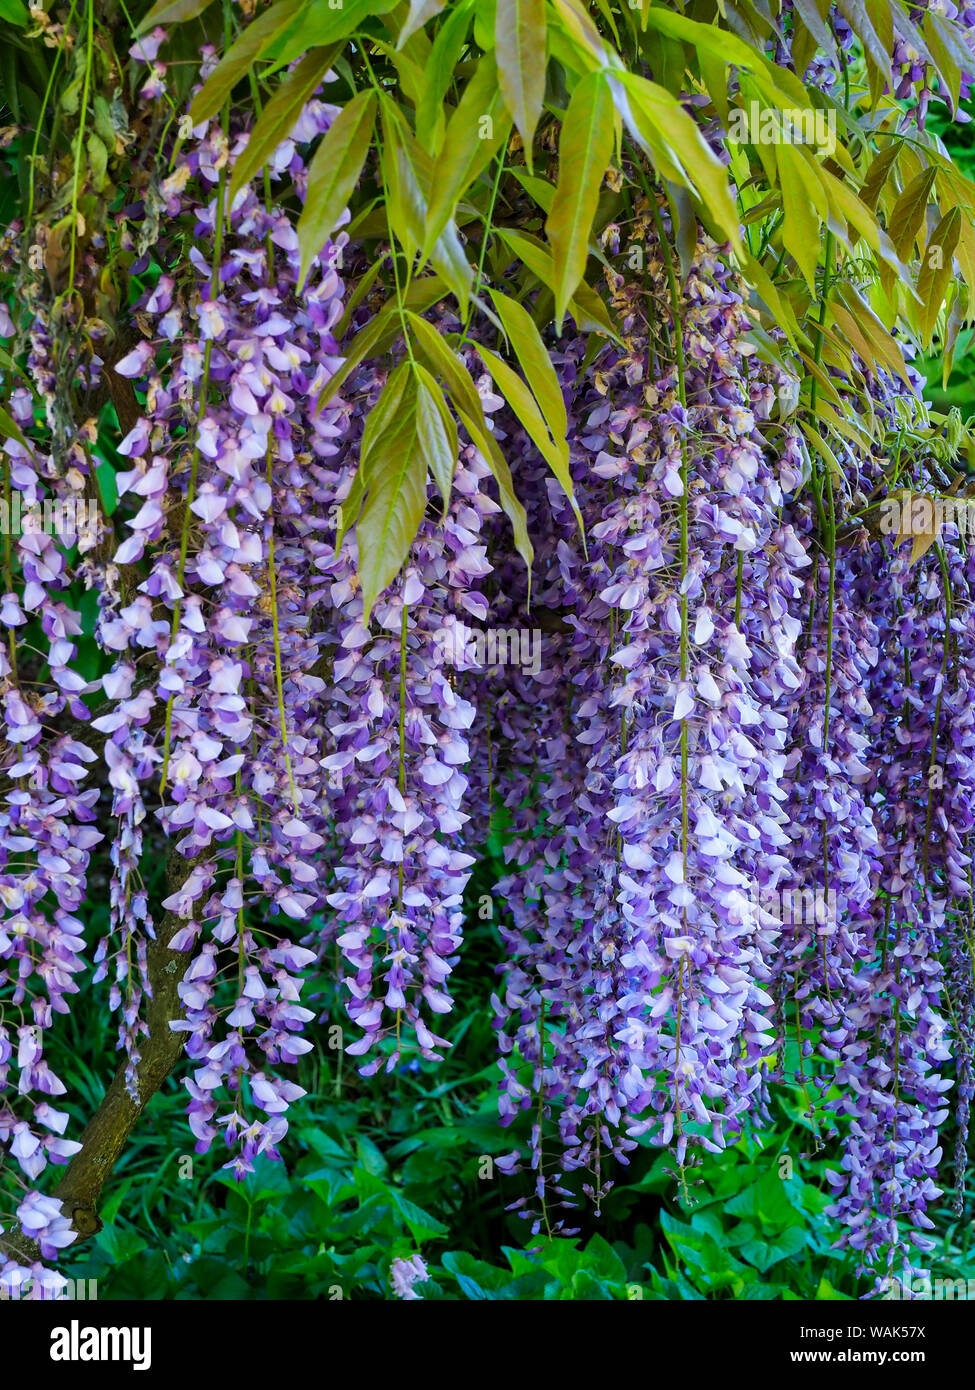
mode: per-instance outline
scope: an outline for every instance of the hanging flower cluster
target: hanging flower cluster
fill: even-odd
[[[174,954],[189,1122],[201,1154],[221,1136],[238,1179],[285,1136],[298,1059],[311,1049],[308,979],[329,974],[363,1075],[442,1057],[472,866],[499,810],[507,822],[495,1012],[502,1125],[530,1117],[526,1152],[512,1151],[502,1168],[530,1167],[533,1191],[512,1204],[550,1234],[583,1192],[597,1208],[640,1143],[666,1148],[685,1196],[696,1164],[766,1121],[773,1081],[798,1085],[810,1125],[839,1155],[832,1214],[865,1269],[888,1281],[916,1274],[944,1174],[939,1133],[955,1094],[957,1184],[963,1184],[973,1073],[975,566],[950,528],[918,565],[857,521],[837,540],[837,510],[882,481],[882,460],[849,449],[849,487],[798,425],[793,380],[757,356],[742,283],[703,231],[678,262],[666,205],[648,188],[626,233],[645,261],[639,278],[607,273],[621,341],[592,360],[589,339],[571,331],[548,345],[568,419],[572,500],[493,388],[472,345],[491,330],[432,309],[438,330],[462,335],[458,358],[516,478],[537,556],[531,576],[515,557],[490,464],[473,444],[457,445],[448,497],[430,480],[422,520],[401,571],[365,613],[355,509],[364,420],[406,355],[360,364],[327,390],[373,310],[366,291],[347,312],[346,232],[326,243],[303,282],[294,208],[307,193],[309,151],[335,118],[324,85],[250,183],[230,189],[251,128],[232,110],[196,126],[188,115],[167,135],[166,159],[112,228],[130,257],[139,333],[120,345],[79,296],[51,295],[40,274],[52,251],[42,226],[26,260],[27,368],[33,389],[12,392],[3,506],[57,504],[84,521],[69,534],[31,526],[4,547],[0,695],[5,732],[0,843],[0,1144],[5,1189],[0,1232],[45,1261],[75,1238],[60,1201],[34,1186],[46,1168],[76,1154],[43,1039],[89,967],[118,1015],[125,1093],[136,1108],[146,1103],[144,1058],[161,963]],[[109,383],[128,395],[111,500],[103,494],[97,423],[71,410]],[[108,929],[92,950],[82,920],[94,849],[106,840]],[[143,103],[166,96],[165,30],[133,44]],[[95,594],[99,679],[76,671],[87,589]],[[0,1284],[55,1287],[58,1279],[26,1254],[0,1266]],[[893,420],[909,393],[863,369],[878,418]],[[394,1262],[393,1292],[409,1300],[427,1272],[419,1256]],[[893,63],[926,107],[926,78],[898,37]],[[616,264],[627,248],[611,225],[602,244]],[[97,267],[97,236],[77,254],[87,276]],[[0,334],[19,331],[3,307]]]

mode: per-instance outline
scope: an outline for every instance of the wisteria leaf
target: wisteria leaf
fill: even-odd
[[[19,427],[13,419],[4,409],[0,407],[0,436],[14,439],[24,447],[29,448],[26,440]]]
[[[528,270],[547,288],[553,289],[555,281],[555,268],[550,251],[543,243],[530,235],[510,228],[499,228],[499,237],[520,259]],[[622,342],[603,301],[587,282],[581,281],[569,302],[568,309],[577,325],[584,330],[601,332],[618,343]]]
[[[290,23],[276,32],[263,46],[260,57],[272,60],[271,73],[302,57],[309,49],[343,41],[371,17],[384,15],[395,7],[397,0],[343,0],[339,6],[327,0],[306,0]]]
[[[794,8],[811,35],[827,54],[835,52],[835,43],[832,35],[826,24],[825,19],[816,0],[794,0]]]
[[[417,382],[411,373],[405,377],[395,411],[386,412],[381,426],[371,440],[365,502],[356,526],[359,559],[358,572],[364,607],[363,621],[367,621],[376,598],[395,578],[407,557],[422,520],[427,498],[427,466],[419,431]]]
[[[900,153],[900,147],[891,141],[872,161],[865,175],[859,196],[868,208],[875,211],[877,203]]]
[[[918,314],[922,340],[925,344],[929,343],[950,282],[953,277],[953,255],[958,245],[961,231],[961,210],[953,206],[945,215],[931,234],[925,249],[917,282],[917,293],[921,302]]]
[[[199,16],[208,8],[213,0],[157,0],[135,29],[137,34],[158,26],[186,22]]]
[[[424,216],[438,185],[440,170],[416,139],[396,106],[384,97],[382,109],[383,132],[387,147],[383,161],[392,230],[410,255],[414,254],[425,233]],[[474,273],[466,257],[452,215],[448,216],[427,253],[438,273],[458,299],[462,315],[466,315]]]
[[[446,0],[410,0],[410,9],[398,36],[396,47],[401,50],[411,37],[427,23],[445,8]]]
[[[532,171],[532,144],[537,123],[543,107],[546,77],[546,33],[545,0],[496,0],[495,49],[501,93],[522,138],[528,170]]]
[[[456,425],[449,411],[440,386],[430,372],[421,364],[414,364],[413,369],[417,377],[417,404],[420,440],[431,473],[443,499],[445,515],[449,504],[458,452],[458,435]]]
[[[318,256],[334,229],[360,176],[372,140],[377,106],[376,94],[370,90],[358,93],[342,110],[321,141],[309,168],[306,203],[296,228],[302,257],[298,283],[303,283],[313,260]]]
[[[490,468],[498,486],[502,506],[511,521],[516,547],[527,565],[530,577],[534,553],[527,529],[527,511],[516,494],[510,468],[488,427],[477,391],[463,364],[429,322],[411,313],[406,315],[413,331],[415,344],[432,373],[444,381],[455,409],[468,434]]]
[[[514,167],[509,172],[542,209],[547,214],[550,210],[555,191],[555,186],[545,179],[527,173],[523,168]]]
[[[286,77],[265,107],[250,135],[247,145],[234,164],[229,189],[229,201],[231,206],[236,195],[264,165],[281,143],[290,135],[306,102],[320,83],[334,56],[334,48],[315,48],[305,56],[295,69]]]
[[[447,126],[430,191],[430,203],[426,215],[422,254],[427,257],[454,214],[458,201],[476,177],[488,164],[510,129],[510,117],[504,107],[497,84],[497,70],[492,55],[486,54],[482,58]]]
[[[812,293],[815,293],[815,282],[820,250],[820,219],[817,205],[824,202],[823,191],[813,171],[807,168],[801,153],[789,143],[782,143],[775,150],[782,198],[783,218],[783,243],[794,259]]]
[[[568,422],[564,398],[552,362],[536,325],[524,307],[501,292],[492,290],[491,297],[504,330],[512,345],[525,377],[533,392],[560,456],[568,468],[569,452],[567,440]]]
[[[453,6],[437,32],[425,71],[426,83],[416,115],[416,133],[426,148],[432,151],[439,148],[445,124],[444,111],[444,97],[454,77],[454,71],[465,43],[473,12],[473,0],[463,0]]]
[[[404,332],[397,302],[389,300],[374,318],[357,333],[344,356],[342,366],[336,371],[323,388],[319,396],[318,409],[323,408],[336,394],[344,382],[360,363],[385,351]],[[405,306],[421,313],[445,295],[445,286],[438,276],[429,276],[413,282],[405,296]]]
[[[567,460],[552,440],[535,398],[529,388],[506,362],[488,349],[478,344],[477,351],[495,382],[565,491],[582,532],[585,527],[575,497]]]
[[[370,462],[378,440],[393,429],[405,405],[404,399],[411,390],[412,369],[409,361],[402,361],[390,373],[382,391],[366,417],[359,452],[359,469],[367,486],[370,480]]]
[[[921,171],[908,185],[897,201],[891,214],[890,223],[891,233],[898,256],[902,259],[907,259],[912,255],[916,239],[922,226],[937,172],[935,168],[929,167]]]
[[[573,92],[563,125],[560,139],[558,183],[546,225],[554,266],[555,317],[557,326],[561,325],[569,301],[584,275],[589,252],[589,240],[603,178],[612,154],[614,134],[614,104],[608,84],[600,73],[594,71],[582,78]]]
[[[689,186],[689,191],[696,196],[705,213],[736,250],[741,246],[739,219],[725,169],[707,144],[696,124],[677,99],[658,85],[634,74],[627,74],[622,80],[635,123],[635,135],[642,138],[652,158],[658,157],[662,147],[679,161],[679,166],[659,169],[664,176]]]
[[[223,56],[191,104],[190,113],[193,123],[200,123],[216,115],[236,85],[251,67],[266,40],[291,19],[303,0],[279,0],[274,5],[249,24]]]

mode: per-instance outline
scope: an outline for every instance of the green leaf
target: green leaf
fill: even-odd
[[[917,293],[920,300],[919,318],[922,340],[925,344],[929,343],[950,282],[953,278],[953,255],[958,244],[961,230],[961,213],[959,207],[952,207],[945,215],[931,234],[923,255],[922,264],[917,283]]]
[[[0,19],[23,28],[30,23],[30,15],[27,7],[18,0],[0,0]]]
[[[513,167],[509,172],[533,199],[546,214],[550,211],[555,191],[555,186],[545,179],[529,174],[521,167]]]
[[[499,228],[498,235],[520,259],[528,270],[548,289],[554,289],[555,277],[554,263],[548,249],[542,242],[528,234],[508,228]],[[568,305],[569,311],[578,326],[587,331],[595,330],[608,336],[618,343],[622,342],[601,298],[584,280],[578,286]]]
[[[390,373],[381,394],[366,418],[360,449],[360,462],[358,472],[362,474],[365,486],[369,483],[370,463],[378,440],[395,427],[396,422],[405,406],[404,398],[411,388],[411,363],[407,360],[399,363]]]
[[[382,422],[371,437],[366,482],[366,500],[356,528],[359,558],[358,572],[364,607],[363,621],[367,622],[376,598],[394,580],[409,552],[422,520],[427,501],[427,465],[419,435],[417,381],[411,373],[398,383],[397,410],[382,412]],[[391,376],[376,407],[380,407],[394,380]],[[363,452],[367,448],[364,433]]]
[[[784,332],[791,345],[795,347],[802,336],[795,309],[786,290],[781,293],[761,263],[747,252],[742,263],[744,276],[748,284],[753,287],[755,294],[766,306],[776,326]]]
[[[16,421],[0,406],[0,435],[14,439],[25,448],[30,448]]]
[[[194,123],[201,123],[217,114],[235,86],[250,68],[265,42],[291,19],[301,4],[301,0],[280,0],[249,24],[226,52],[192,102],[189,112]]]
[[[454,70],[466,42],[473,11],[471,0],[462,0],[451,9],[436,35],[425,71],[426,83],[416,115],[416,134],[428,150],[438,149],[444,125],[443,105],[446,93],[454,78]]]
[[[500,292],[492,290],[491,297],[504,330],[511,343],[526,378],[537,400],[559,452],[568,464],[569,453],[567,441],[568,423],[564,398],[550,357],[534,322],[522,305]]]
[[[378,100],[372,90],[359,93],[344,107],[323,138],[310,165],[305,206],[296,228],[301,252],[299,284],[303,284],[313,261],[319,254],[333,231],[360,176],[372,140]]]
[[[358,332],[343,358],[343,364],[323,387],[318,403],[319,410],[331,400],[344,382],[360,363],[385,351],[404,331],[396,301],[389,301],[371,321]],[[406,308],[422,313],[445,295],[445,283],[437,276],[429,276],[413,282],[404,298]]]
[[[491,54],[484,54],[467,85],[459,104],[447,125],[443,147],[437,159],[435,177],[432,182],[423,238],[423,256],[429,257],[433,246],[455,213],[457,203],[474,180],[488,164],[510,129],[510,121],[501,99],[495,62]]]
[[[506,362],[488,349],[476,344],[476,349],[498,387],[559,481],[570,501],[582,532],[584,523],[575,499],[567,461],[553,443],[535,399],[528,387]]]
[[[827,53],[835,53],[835,45],[833,37],[825,22],[825,16],[816,0],[794,0],[794,7],[805,26],[821,48]],[[828,14],[829,6],[827,5],[825,13]]]
[[[409,12],[397,39],[396,48],[401,50],[412,35],[420,29],[432,18],[441,12],[445,7],[446,0],[410,0],[410,7]]]
[[[493,1294],[482,1285],[489,1280],[495,1288],[504,1276],[504,1272],[496,1269],[466,1252],[446,1252],[442,1257],[441,1263],[446,1270],[453,1275],[466,1299],[479,1301],[492,1298]]]
[[[788,143],[783,143],[775,148],[784,217],[782,233],[784,245],[794,258],[812,294],[816,293],[816,277],[820,248],[820,214],[824,221],[828,214],[823,190],[815,174],[798,148]]]
[[[382,106],[383,132],[387,147],[382,163],[387,190],[390,226],[410,256],[414,254],[424,235],[424,216],[439,175],[439,169],[415,138],[398,108],[384,95]],[[428,253],[436,270],[458,299],[462,316],[466,315],[473,275],[452,217],[448,215]]]
[[[272,60],[272,72],[293,62],[312,48],[343,41],[371,17],[384,15],[394,8],[399,0],[345,0],[338,6],[328,0],[305,0],[294,19],[265,43],[260,56]]]
[[[833,216],[829,223],[842,240],[846,240],[845,229],[838,219],[845,219],[878,257],[886,262],[899,274],[905,273],[896,249],[887,233],[849,184],[836,176],[827,168],[810,158],[808,162],[825,190]]]
[[[229,205],[232,205],[237,192],[252,179],[292,131],[306,102],[320,83],[334,56],[334,49],[315,48],[305,56],[295,69],[286,77],[264,109],[249,137],[246,147],[234,164],[229,189]]]
[[[839,326],[850,340],[852,331],[854,336],[858,333],[865,341],[866,353],[860,352],[868,365],[873,357],[892,376],[899,376],[909,391],[917,391],[907,372],[900,345],[863,300],[851,284],[836,286],[836,293],[831,304],[831,310]]]
[[[872,161],[865,175],[859,196],[868,208],[875,210],[880,196],[901,151],[901,146],[892,140]]]
[[[430,372],[422,364],[415,364],[414,370],[418,378],[418,399],[419,433],[431,473],[444,501],[444,516],[449,504],[458,453],[458,432],[439,385]]]
[[[645,16],[648,27],[692,45],[699,51],[709,51],[723,62],[732,64],[753,74],[767,100],[782,109],[809,104],[806,89],[797,77],[786,69],[772,64],[760,50],[726,29],[713,24],[693,20],[662,5],[657,4],[650,7]]]
[[[527,514],[523,505],[516,496],[509,466],[487,425],[479,396],[463,364],[432,325],[414,313],[408,313],[407,317],[414,334],[415,345],[433,374],[439,376],[445,383],[455,410],[475,446],[479,450],[497,482],[502,506],[512,523],[516,547],[528,567],[530,581],[534,551],[527,531]]]
[[[185,22],[197,17],[208,8],[212,0],[157,0],[138,25],[135,32],[139,34],[156,26]]]
[[[882,0],[882,4],[864,4],[862,0],[838,0],[838,7],[855,35],[860,41],[866,60],[871,93],[875,100],[883,88],[885,78],[890,79],[890,55],[893,40],[892,17],[889,0]],[[874,18],[878,21],[881,32],[875,27]]]
[[[564,120],[560,139],[558,183],[546,227],[554,264],[555,323],[560,327],[569,301],[584,275],[589,252],[589,238],[598,203],[601,184],[612,154],[614,135],[614,106],[609,88],[601,73],[593,72],[582,78],[575,88]]]
[[[554,8],[557,12],[561,23],[581,54],[586,54],[587,67],[591,67],[593,60],[602,69],[610,66],[611,55],[586,9],[578,0],[554,0]],[[612,55],[615,59],[615,66],[619,66],[618,56]]]
[[[626,1282],[627,1272],[622,1260],[606,1239],[597,1233],[591,1237],[585,1249],[586,1267],[591,1274],[608,1281],[621,1284]]]
[[[543,107],[546,75],[546,33],[545,0],[497,0],[496,9],[495,49],[501,93],[522,137],[528,170],[532,171],[532,145],[536,126]]]
[[[411,163],[406,143],[409,138],[409,132],[401,113],[392,100],[384,93],[381,100],[382,146],[381,167],[389,229],[399,242],[411,262],[415,257],[423,235],[424,200],[416,173]]]
[[[750,1263],[763,1273],[782,1260],[799,1253],[807,1245],[807,1237],[800,1227],[790,1227],[773,1240],[752,1239],[742,1243],[740,1247],[740,1254]]]
[[[684,173],[661,171],[676,182],[684,184],[697,199],[707,217],[737,251],[741,246],[739,219],[724,167],[708,146],[696,124],[675,98],[661,87],[635,74],[627,74],[621,79],[627,95],[631,99],[636,137],[643,136],[649,153],[654,157],[655,146],[662,144],[676,157]]]
[[[341,340],[348,328],[361,301],[368,295],[380,274],[382,270],[384,257],[380,256],[358,279],[354,289],[346,301],[342,317],[332,330],[336,340]]]
[[[390,1192],[395,1207],[403,1218],[410,1230],[412,1237],[418,1242],[448,1235],[448,1228],[436,1218],[431,1215],[401,1194],[397,1189],[391,1187]]]
[[[924,220],[930,196],[936,176],[936,168],[930,167],[921,171],[908,185],[895,204],[890,217],[890,226],[895,248],[901,260],[912,258],[916,239]]]
[[[336,556],[340,550],[346,535],[356,523],[360,514],[366,487],[365,473],[360,460],[360,465],[353,476],[352,482],[348,492],[338,507],[338,523],[336,531],[335,550]]]
[[[948,22],[945,17],[929,9],[923,13],[923,30],[933,57],[939,66],[947,86],[957,103],[957,94],[955,90],[955,72],[969,72],[971,58],[959,31],[957,23]],[[898,12],[898,26],[902,15]]]

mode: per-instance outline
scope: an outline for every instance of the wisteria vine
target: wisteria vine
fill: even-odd
[[[495,994],[501,1124],[528,1116],[527,1139],[501,1162],[534,1233],[564,1231],[581,1199],[598,1209],[639,1145],[670,1150],[677,1192],[687,1199],[696,1164],[766,1121],[774,1084],[797,1086],[815,1142],[836,1145],[831,1217],[878,1288],[922,1272],[934,1206],[948,1181],[962,1202],[974,1074],[975,562],[950,526],[916,563],[856,517],[840,535],[837,513],[882,484],[891,459],[850,446],[843,470],[797,423],[790,372],[757,350],[746,290],[726,253],[700,226],[678,228],[662,191],[633,169],[630,221],[602,228],[607,293],[621,336],[592,354],[589,334],[570,329],[546,342],[567,417],[572,499],[496,389],[475,348],[495,340],[488,320],[461,320],[443,299],[431,311],[438,333],[459,335],[460,359],[523,498],[536,558],[530,571],[512,551],[509,520],[483,451],[459,442],[447,500],[431,477],[421,523],[401,572],[366,613],[353,508],[368,413],[412,349],[358,362],[333,395],[325,391],[374,314],[360,247],[338,229],[305,275],[294,219],[306,192],[310,151],[338,115],[322,83],[256,176],[231,197],[230,176],[250,137],[249,118],[230,104],[205,122],[176,112],[134,200],[66,248],[44,220],[10,229],[2,251],[20,303],[0,306],[0,336],[25,356],[27,381],[9,391],[3,502],[26,512],[54,502],[79,525],[5,536],[0,658],[4,798],[0,818],[0,1154],[3,1288],[57,1289],[61,1276],[46,1267],[78,1234],[71,1207],[39,1180],[80,1153],[44,1043],[83,981],[107,984],[130,1106],[143,1107],[158,953],[179,955],[177,1033],[197,1153],[221,1138],[238,1179],[283,1141],[312,1021],[341,1017],[363,1076],[443,1056],[453,977],[462,966],[466,891],[479,848],[499,812],[506,826]],[[111,240],[130,258],[132,334],[113,342],[95,308],[102,248]],[[893,439],[922,408],[909,382],[861,366],[873,407]],[[161,111],[168,96],[165,29],[133,44],[141,109]],[[538,664],[485,660],[477,636],[527,629],[542,641]],[[892,62],[922,124],[933,92],[901,35]],[[117,413],[116,470],[98,451],[98,412],[108,399]],[[97,891],[109,902],[106,934],[92,942],[84,904]],[[393,1275],[403,1298],[426,1273],[419,1255]],[[79,639],[94,633],[99,674],[79,673]],[[954,1112],[957,1149],[944,1157],[939,1131]],[[900,480],[925,487],[920,461],[908,460]],[[639,247],[640,275],[612,268]],[[840,54],[852,36],[832,17]],[[51,269],[68,257],[66,288]]]

